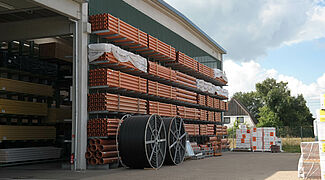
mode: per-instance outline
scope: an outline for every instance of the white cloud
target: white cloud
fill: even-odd
[[[229,82],[227,88],[231,96],[236,92],[244,92],[255,91],[255,83],[261,82],[267,78],[273,78],[280,81],[288,82],[288,87],[291,91],[291,94],[295,96],[299,94],[303,94],[312,113],[315,114],[316,110],[320,106],[319,102],[319,94],[324,93],[325,87],[325,73],[314,82],[310,84],[305,84],[301,81],[291,76],[280,74],[274,69],[266,69],[262,68],[260,64],[254,61],[242,62],[238,64],[231,60],[225,60],[224,63],[224,69],[227,74],[228,80]]]
[[[296,1],[288,0],[247,0],[243,1],[233,0],[206,0],[202,1],[194,0],[165,0],[188,17],[227,50],[230,58],[234,60],[246,60],[255,59],[260,56],[266,54],[267,49],[278,47],[284,44],[289,44],[296,43],[307,40],[317,39],[325,36],[325,11],[324,0],[300,0]]]

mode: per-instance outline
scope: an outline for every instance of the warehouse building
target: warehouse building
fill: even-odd
[[[92,27],[88,20],[90,16],[104,13],[108,13],[122,21],[154,37],[183,53],[208,67],[222,70],[224,49],[182,14],[162,0],[153,1],[149,0],[141,0],[137,1],[129,0],[62,0],[58,1],[44,0],[0,0],[0,8],[1,72],[0,86],[1,90],[0,109],[1,120],[0,133],[1,149],[36,147],[46,144],[50,146],[60,147],[64,152],[64,159],[72,163],[74,170],[85,170],[87,166],[85,156],[87,149],[87,138],[88,104],[87,95],[89,91],[88,86],[88,45],[92,43],[109,42],[99,34],[91,31]],[[223,96],[211,101],[212,105],[217,101],[219,106],[227,107],[222,103],[227,97]],[[55,159],[58,154],[53,153],[49,158]],[[44,152],[48,151],[55,152],[57,149],[44,149]],[[124,44],[114,43],[123,48]],[[217,85],[223,86],[223,82]],[[11,162],[18,162],[16,159]],[[213,117],[218,117],[213,113]]]

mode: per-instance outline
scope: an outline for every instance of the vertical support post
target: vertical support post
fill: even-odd
[[[303,129],[301,125],[300,129],[300,133],[301,139],[302,141],[303,135]]]
[[[73,67],[73,113],[73,130],[72,137],[74,142],[72,146],[74,154],[74,170],[77,171],[86,170],[86,162],[85,155],[87,143],[87,121],[88,117],[87,106],[88,80],[88,61],[87,56],[88,34],[87,30],[88,16],[88,3],[82,3],[80,7],[80,11],[81,15],[80,19],[76,21],[75,32],[74,38],[75,38],[74,46],[75,50],[74,60]]]

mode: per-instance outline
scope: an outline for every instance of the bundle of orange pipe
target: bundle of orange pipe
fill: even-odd
[[[214,125],[215,124],[207,124],[207,135],[214,135],[215,134]]]
[[[204,95],[198,94],[197,99],[197,104],[201,105],[206,106],[206,96]]]
[[[207,95],[206,96],[206,106],[210,107],[214,107],[213,100],[213,98]]]
[[[221,122],[221,113],[219,112],[214,112],[215,116],[215,121],[217,122]]]
[[[148,93],[149,95],[153,95],[163,97],[172,99],[176,99],[176,91],[175,87],[170,86],[160,83],[148,80]]]
[[[148,47],[151,51],[152,49],[154,53],[153,55],[150,51],[148,55],[148,56],[156,59],[160,61],[175,61],[176,59],[176,53],[175,48],[165,43],[154,37],[150,35],[148,35]],[[147,52],[144,52],[144,54],[147,54]]]
[[[119,123],[120,120],[118,119],[98,118],[100,119],[92,119],[88,120],[87,127],[87,131],[88,137],[97,136],[116,136]]]
[[[213,111],[208,111],[208,119],[206,120],[210,121],[214,121],[215,118],[214,113]]]
[[[206,124],[201,124],[199,125],[200,129],[200,135],[208,135],[208,129]]]
[[[213,75],[211,73],[213,70],[209,67],[205,65],[198,62],[198,72],[199,72],[209,77],[213,77],[212,78],[214,77],[210,75]]]
[[[199,120],[200,118],[200,110],[199,110],[195,108],[190,108],[182,106],[177,106],[177,115],[178,115],[183,118],[186,119],[190,119]]]
[[[180,72],[176,71],[176,82],[189,87],[196,88],[197,88],[196,83],[196,78]]]
[[[149,107],[148,105],[149,113],[150,114],[157,114],[161,116],[166,116],[173,117],[177,115],[176,109],[176,105],[163,103],[154,101],[149,101]]]
[[[138,47],[147,47],[148,41],[147,33],[144,32],[109,14],[107,13],[103,13],[105,14],[101,14],[93,15],[89,16],[89,21],[91,24],[92,31],[106,30],[110,30],[106,32],[96,33],[99,35],[116,35],[114,36],[108,36],[104,38],[106,38],[114,41],[115,42],[123,42],[125,46],[126,45],[138,45]],[[135,47],[133,46],[129,46],[133,48]]]
[[[89,86],[103,86],[116,87],[134,91],[145,93],[147,92],[147,80],[139,77],[137,76],[130,75],[119,71],[116,71],[111,69],[107,69],[101,68],[103,69],[94,69],[89,71]]]
[[[206,110],[202,110],[201,108],[200,113],[200,120],[205,121],[207,120],[207,111]]]
[[[154,62],[152,62],[148,61],[149,64],[148,69],[148,73],[155,76],[168,80],[175,82],[176,82],[176,71],[175,71],[171,69],[160,65]]]
[[[220,107],[220,100],[216,98],[213,98],[213,107],[217,109],[221,108]]]
[[[199,133],[200,129],[198,124],[184,124],[185,130],[188,134],[189,135],[199,135]]]
[[[221,125],[216,125],[216,135],[223,135],[223,130]]]
[[[88,97],[88,111],[113,111],[124,112],[133,113],[146,114],[147,110],[146,101],[138,98],[133,98],[119,95],[115,94],[105,93],[97,93],[95,94],[89,94]]]
[[[196,104],[197,102],[197,93],[193,92],[178,88],[176,88],[176,99],[180,101]]]
[[[105,164],[109,164],[118,162],[118,154],[116,142],[115,140],[95,139],[89,139],[87,149],[85,156],[87,160],[88,164],[94,165]]]

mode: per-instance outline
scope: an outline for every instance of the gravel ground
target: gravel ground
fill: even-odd
[[[46,163],[42,164],[18,166],[2,168],[0,166],[0,179],[97,179],[137,180],[150,179],[160,180],[165,179],[172,179],[185,180],[189,179],[202,180],[209,179],[242,180],[259,180],[263,179],[274,180],[286,180],[297,179],[297,165],[300,154],[292,153],[275,153],[277,154],[257,152],[253,153],[249,152],[228,152],[223,154],[223,156],[210,158],[199,160],[188,160],[178,166],[163,166],[160,170],[143,169],[145,170],[133,169],[127,169],[121,168],[109,170],[89,170],[82,172],[74,172],[60,169],[60,165],[56,163]]]

